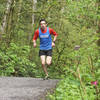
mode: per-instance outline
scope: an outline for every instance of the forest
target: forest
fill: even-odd
[[[52,28],[59,34],[56,41],[56,45],[53,49],[52,64],[48,69],[49,74],[51,79],[61,79],[61,80],[54,91],[54,93],[48,93],[47,100],[100,100],[100,0],[0,0],[0,76],[27,77],[31,77],[40,78],[44,77],[44,73],[42,69],[40,59],[38,55],[39,47],[39,38],[37,41],[37,46],[35,49],[33,46],[33,38],[34,32],[39,26],[39,21],[41,18],[45,18],[48,24],[48,27]]]

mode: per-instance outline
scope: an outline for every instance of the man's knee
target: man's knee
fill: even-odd
[[[45,65],[45,62],[41,62],[42,65]]]
[[[50,64],[51,66],[51,62],[47,62],[48,67]]]
[[[48,66],[51,65],[52,57],[50,56],[48,56],[46,60],[46,63]]]

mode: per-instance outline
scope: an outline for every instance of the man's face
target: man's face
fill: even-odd
[[[47,25],[45,21],[41,21],[40,24],[41,29],[44,30],[45,30],[45,29]]]

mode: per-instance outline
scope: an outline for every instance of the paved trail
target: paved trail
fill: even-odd
[[[50,89],[55,87],[58,81],[59,80],[48,79],[50,80],[44,80],[40,78],[31,78],[27,77],[29,78],[17,77],[0,77],[0,100],[45,100],[44,98],[47,91],[47,90],[51,90]]]

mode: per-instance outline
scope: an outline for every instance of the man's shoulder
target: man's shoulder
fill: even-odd
[[[47,28],[51,31],[53,29],[49,27]]]
[[[52,28],[48,27],[49,31],[52,32],[54,30]]]
[[[39,32],[39,28],[35,30],[36,33]]]

